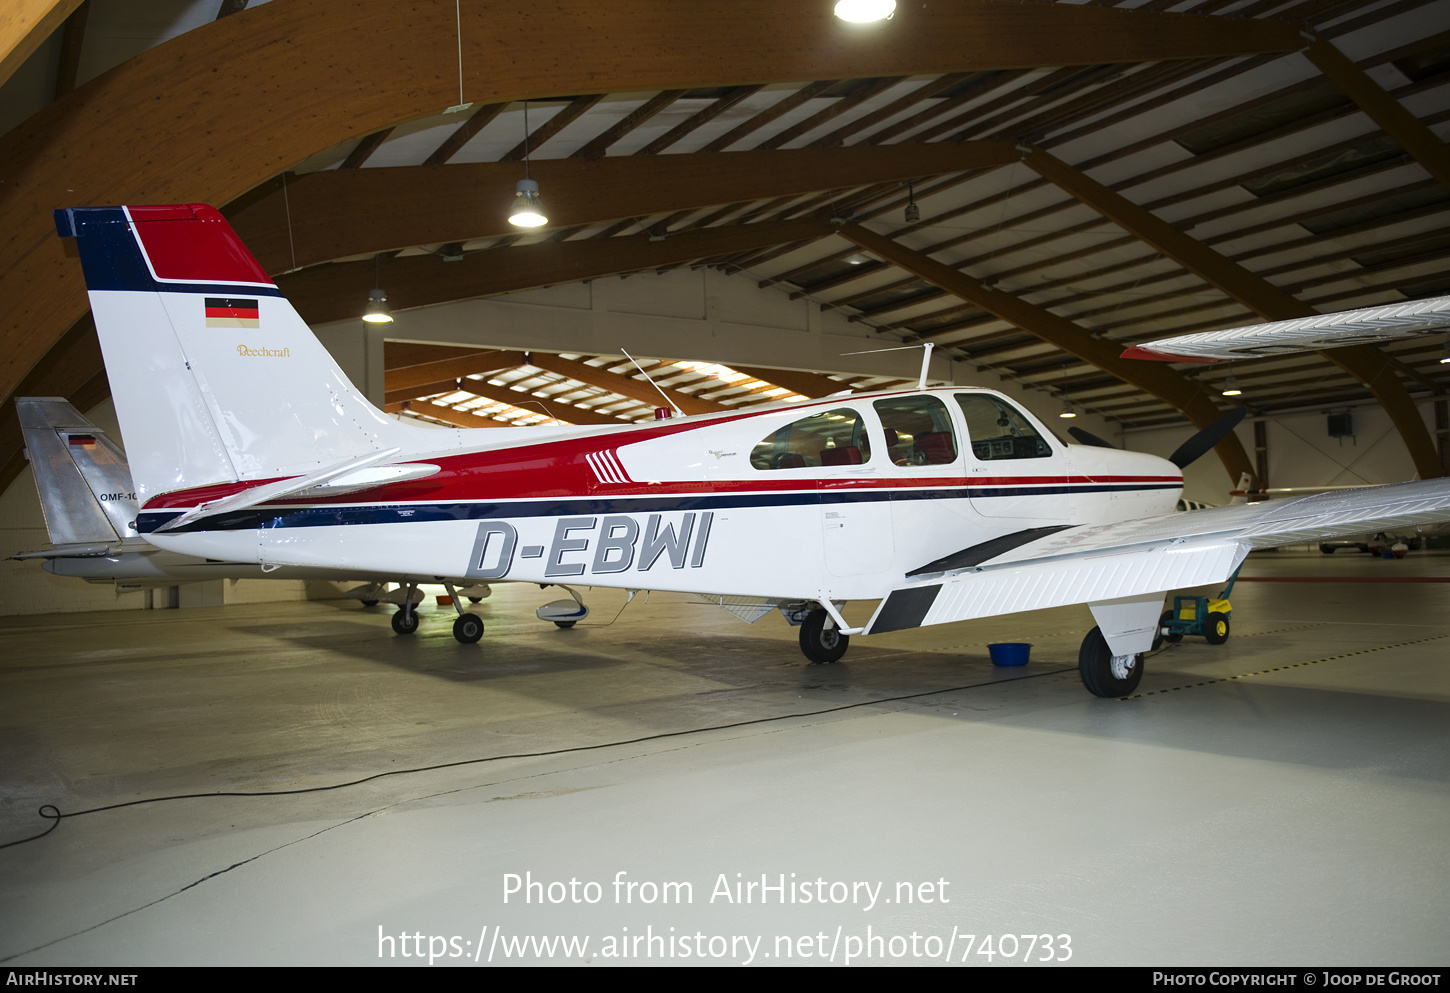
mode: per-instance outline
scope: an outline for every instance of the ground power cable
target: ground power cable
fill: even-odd
[[[826,715],[866,707],[918,699],[932,696],[1059,674],[1071,670],[1065,667],[957,686],[859,701],[816,710],[793,713],[659,733],[628,739],[538,751],[488,756],[386,771],[335,784],[286,790],[256,791],[227,791],[170,795],[122,802],[68,813],[49,803],[42,805],[36,813],[42,818],[53,821],[49,828],[38,834],[2,844],[0,850],[39,840],[53,832],[62,820],[140,805],[190,799],[234,797],[264,797],[287,796],[336,791],[391,777],[518,759],[539,758],[601,750],[712,732]]]

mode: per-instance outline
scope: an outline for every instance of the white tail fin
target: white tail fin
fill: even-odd
[[[1229,505],[1241,505],[1249,502],[1249,494],[1254,480],[1251,474],[1243,472],[1239,478],[1237,485],[1230,493]]]
[[[138,536],[131,524],[136,518],[139,507],[122,449],[62,398],[17,398],[17,410],[51,543],[59,547],[81,544],[109,544]]]
[[[58,233],[76,239],[138,499],[142,505],[157,494],[211,484],[305,474],[330,465],[399,447],[406,452],[437,448],[441,438],[416,441],[427,429],[404,425],[384,415],[354,387],[218,212],[206,205],[76,208],[55,211]]]

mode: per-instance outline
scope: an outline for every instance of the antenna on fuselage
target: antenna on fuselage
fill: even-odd
[[[662,389],[627,351],[621,348],[621,350],[630,360],[647,380],[660,394],[665,401],[674,411],[677,416],[684,417],[684,413],[665,393]]]
[[[934,345],[930,342],[924,342],[919,345],[907,345],[888,348],[867,350],[845,353],[840,354],[844,356],[868,354],[901,350],[907,350],[920,347],[924,350],[918,385],[918,389],[926,389],[930,360]]]

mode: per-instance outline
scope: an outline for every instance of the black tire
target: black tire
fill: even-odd
[[[553,621],[558,628],[567,630],[573,628],[577,622],[572,620],[567,621]]]
[[[1212,645],[1221,645],[1228,640],[1230,631],[1229,616],[1223,613],[1214,611],[1208,613],[1205,625],[1204,635],[1208,643]]]
[[[398,635],[412,635],[418,629],[419,621],[416,610],[408,609],[409,610],[399,609],[393,614],[391,622],[393,629]]]
[[[377,605],[379,601],[375,599],[365,599],[361,601],[361,602],[364,607],[372,607]]]
[[[456,640],[463,644],[473,644],[479,641],[484,632],[484,623],[478,616],[470,613],[462,613],[456,619],[453,626],[453,633]]]
[[[466,598],[472,603],[475,604],[480,603],[483,598],[481,597],[474,597],[470,596]]]
[[[1131,667],[1122,676],[1115,675],[1113,668],[1113,655],[1099,627],[1094,627],[1087,635],[1081,645],[1079,656],[1080,677],[1086,689],[1095,696],[1108,698],[1121,697],[1131,694],[1139,684],[1144,667],[1142,654],[1134,655]]]
[[[1337,546],[1321,543],[1318,548],[1322,554],[1329,555],[1333,554],[1337,550]]]
[[[1174,644],[1181,642],[1183,635],[1175,633],[1162,634],[1162,640],[1167,643]],[[1160,629],[1165,626],[1174,619],[1173,611],[1169,610],[1163,613],[1160,618]]]
[[[838,628],[825,629],[828,616],[824,610],[816,610],[807,615],[800,627],[800,648],[811,664],[827,664],[837,662],[845,653],[849,644],[849,636],[840,633]]]

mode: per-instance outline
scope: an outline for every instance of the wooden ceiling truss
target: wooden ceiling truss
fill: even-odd
[[[1213,374],[1118,360],[1121,342],[1233,320],[1246,311],[1274,319],[1428,280],[1449,251],[1431,229],[1449,205],[1450,153],[1433,129],[1450,110],[1413,115],[1404,101],[1441,97],[1450,72],[1433,67],[1387,91],[1363,71],[1425,57],[1444,41],[1431,34],[1356,64],[1329,40],[1417,11],[1424,0],[1403,0],[1371,13],[1343,1],[1259,2],[1222,17],[1216,0],[1170,15],[1165,0],[1122,11],[1099,5],[954,3],[899,17],[874,42],[811,6],[748,0],[715,11],[685,4],[642,19],[625,9],[570,0],[547,23],[499,0],[466,5],[460,38],[447,0],[420,0],[399,32],[393,3],[361,0],[340,20],[323,0],[280,0],[255,8],[224,0],[216,22],[173,39],[66,94],[74,81],[85,8],[37,0],[35,8],[75,35],[51,106],[0,139],[0,161],[13,164],[0,191],[0,330],[8,346],[0,356],[0,474],[16,472],[15,390],[83,397],[105,389],[78,269],[50,225],[52,205],[203,200],[223,204],[236,229],[310,322],[349,319],[379,274],[398,310],[610,275],[710,265],[818,302],[889,335],[935,341],[966,360],[1143,424],[1180,411],[1200,426],[1218,415]],[[647,382],[599,357],[484,352],[395,365],[389,344],[388,407],[467,427],[521,422],[525,415],[575,423],[625,423],[662,402]],[[1324,354],[1331,364],[1241,371],[1263,405],[1320,386],[1343,393],[1362,383],[1393,417],[1422,475],[1437,475],[1439,461],[1407,387],[1443,391],[1428,352],[1363,347]],[[1321,74],[1085,153],[1068,148],[1301,50]],[[688,412],[727,409],[783,390],[823,396],[847,383],[815,373],[736,369],[755,379],[730,382],[662,364],[671,399]],[[1314,155],[1349,154],[1388,135],[1404,152],[1244,200],[1237,188],[1272,181],[1307,153],[1268,162],[1259,149],[1351,123],[1362,112],[1373,126],[1311,147]],[[368,166],[404,126],[460,102],[451,66],[461,45],[467,113],[419,166]],[[1327,78],[1348,99],[1193,153],[1172,143],[1315,92]],[[553,221],[542,237],[517,235],[505,222],[506,199],[476,192],[511,189],[526,151]],[[539,107],[542,124],[479,162],[479,151],[524,99]],[[1332,250],[1310,259],[1315,223],[1362,208],[1366,217],[1335,228]],[[334,147],[338,168],[297,174],[286,170]],[[634,104],[589,131],[614,94],[638,94]],[[909,183],[925,218],[898,227]],[[1232,475],[1250,460],[1231,440],[1219,452]],[[441,246],[466,246],[461,263],[439,264]],[[286,57],[310,45],[328,49],[327,61]],[[1123,194],[1151,183],[1155,194],[1140,206]],[[1323,192],[1343,185],[1354,193],[1328,205]],[[840,270],[860,250],[876,260]],[[1135,156],[1174,150],[1137,168]],[[1373,213],[1399,196],[1406,209]]]

